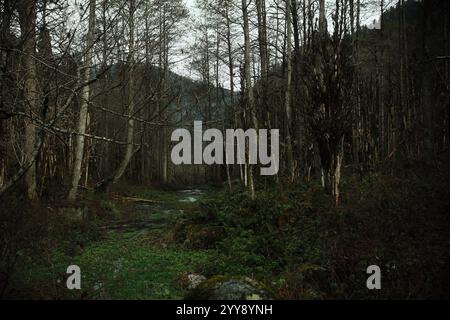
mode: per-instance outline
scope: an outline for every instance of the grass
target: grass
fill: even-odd
[[[179,213],[166,212],[168,207],[176,210],[196,207],[195,203],[179,202],[185,196],[181,193],[137,187],[129,187],[126,194],[138,197],[160,201],[164,204],[159,213],[158,208],[150,208],[147,213],[132,206],[111,200],[104,195],[97,200],[99,210],[104,212],[99,220],[93,221],[91,227],[77,228],[50,220],[56,232],[51,234],[46,232],[47,228],[33,234],[32,238],[39,238],[39,251],[32,242],[19,252],[15,269],[9,287],[13,289],[7,295],[14,298],[53,299],[181,299],[185,293],[180,276],[195,270],[200,266],[216,259],[217,250],[194,250],[170,243],[168,239],[168,228],[173,225]],[[125,221],[163,221],[161,225],[155,229],[137,230],[122,230],[118,232],[96,231],[96,226],[110,223],[118,219]],[[66,287],[68,265],[78,265],[81,270],[81,290],[70,291]],[[45,226],[47,222],[36,219],[36,223]],[[96,236],[88,236],[85,230],[89,230]],[[89,199],[93,204],[96,199]]]
[[[70,299],[179,299],[183,297],[184,292],[177,281],[181,274],[192,270],[199,264],[203,264],[215,255],[215,251],[201,250],[189,250],[181,248],[167,248],[155,246],[136,231],[126,233],[111,233],[104,239],[81,250],[79,254],[71,256],[57,250],[51,253],[48,259],[40,259],[21,264],[23,268],[16,273],[15,277],[28,286],[33,283],[33,291],[46,297]],[[69,265],[77,265],[81,268],[82,282],[82,291],[70,291],[66,289],[65,284],[68,275],[64,274]]]

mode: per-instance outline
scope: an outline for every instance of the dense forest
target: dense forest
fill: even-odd
[[[450,86],[449,2],[445,0],[201,0],[184,2],[180,0],[1,0],[0,70],[0,299],[236,299],[250,298],[291,299],[367,299],[388,298],[417,299],[450,298]],[[194,121],[201,121],[206,129],[279,129],[279,166],[275,175],[263,176],[248,147],[244,153],[245,164],[230,162],[225,148],[226,163],[176,165],[171,159],[174,130],[182,128],[194,134]],[[71,265],[79,265],[83,279],[80,290],[68,290],[66,268]],[[366,268],[376,264],[382,272],[382,290],[368,290]]]

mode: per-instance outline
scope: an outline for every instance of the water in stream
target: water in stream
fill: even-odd
[[[183,204],[190,203],[192,204],[198,202],[203,197],[205,193],[203,190],[195,189],[188,189],[174,192],[176,201],[172,201],[171,203],[163,202],[148,203],[146,202],[138,202],[134,205],[134,209],[140,218],[132,221],[121,222],[108,226],[107,229],[111,232],[121,232],[138,231],[143,234],[148,233],[152,230],[163,229],[167,228],[171,222],[177,218],[181,217],[184,212],[182,208]],[[175,204],[180,203],[180,208]]]

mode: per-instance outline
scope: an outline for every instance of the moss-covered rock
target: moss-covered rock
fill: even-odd
[[[262,300],[271,299],[271,295],[268,290],[266,290],[262,284],[254,280],[247,277],[232,277],[217,275],[219,276],[214,276],[203,282],[196,288],[188,292],[185,298],[188,300]]]

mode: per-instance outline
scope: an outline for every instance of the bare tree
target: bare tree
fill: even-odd
[[[291,95],[292,95],[291,89],[292,87],[292,53],[291,49],[292,45],[292,31],[291,8],[291,0],[286,0],[286,65],[286,79],[285,100],[284,100],[286,116],[286,135],[287,157],[287,163],[289,171],[290,180],[293,182],[295,178],[295,169],[293,156],[292,139],[291,135],[292,117]]]
[[[88,110],[90,94],[90,86],[84,86],[81,97],[82,98],[79,116],[78,129],[79,134],[76,138],[75,155],[75,160],[73,170],[72,185],[68,197],[68,201],[73,201],[76,199],[79,181],[81,177],[81,171],[84,154],[85,140],[85,136],[88,118]],[[96,0],[90,0],[89,5],[90,9],[89,14],[88,30],[86,48],[86,59],[84,67],[84,81],[89,81],[91,77],[91,72],[92,66],[94,41],[95,23],[96,18],[95,14],[96,8]]]
[[[306,72],[305,83],[310,101],[310,107],[308,111],[308,121],[318,146],[323,174],[323,183],[326,190],[334,197],[336,204],[339,202],[341,173],[344,154],[344,138],[346,130],[351,127],[351,113],[352,107],[350,103],[351,99],[353,78],[353,65],[351,60],[352,52],[352,45],[343,32],[344,15],[337,2],[334,18],[334,31],[332,36],[329,35],[324,20],[319,23],[320,28],[313,40],[313,45],[304,66]],[[325,16],[324,1],[321,1],[320,14],[322,20]]]
[[[135,83],[134,83],[135,51],[135,18],[134,18],[136,7],[135,0],[129,0],[129,14],[128,21],[129,33],[128,51],[129,49],[128,58],[128,62],[127,60],[129,70],[128,89],[128,114],[129,116],[127,132],[127,144],[125,153],[122,161],[116,171],[113,178],[112,182],[115,183],[121,178],[125,171],[134,153],[134,133],[135,121],[133,117],[134,113],[134,89]]]
[[[36,71],[35,59],[36,49],[36,0],[23,0],[18,5],[19,16],[23,47],[23,66],[25,74],[24,77],[23,89],[24,101],[26,112],[30,115],[31,119],[38,117],[41,96],[38,87],[38,81]],[[31,161],[36,148],[36,127],[32,120],[26,118],[25,123],[25,163]],[[25,181],[27,196],[29,200],[35,200],[38,198],[36,182],[36,163],[33,161],[25,173]]]
[[[244,30],[244,63],[245,85],[246,103],[249,110],[252,123],[255,130],[258,130],[258,121],[256,113],[254,95],[252,80],[251,67],[251,58],[252,54],[250,38],[249,22],[248,9],[250,3],[246,0],[242,0],[243,32]],[[253,166],[249,164],[248,167],[248,181],[249,191],[252,199],[256,198],[255,197],[255,190],[253,174]]]

